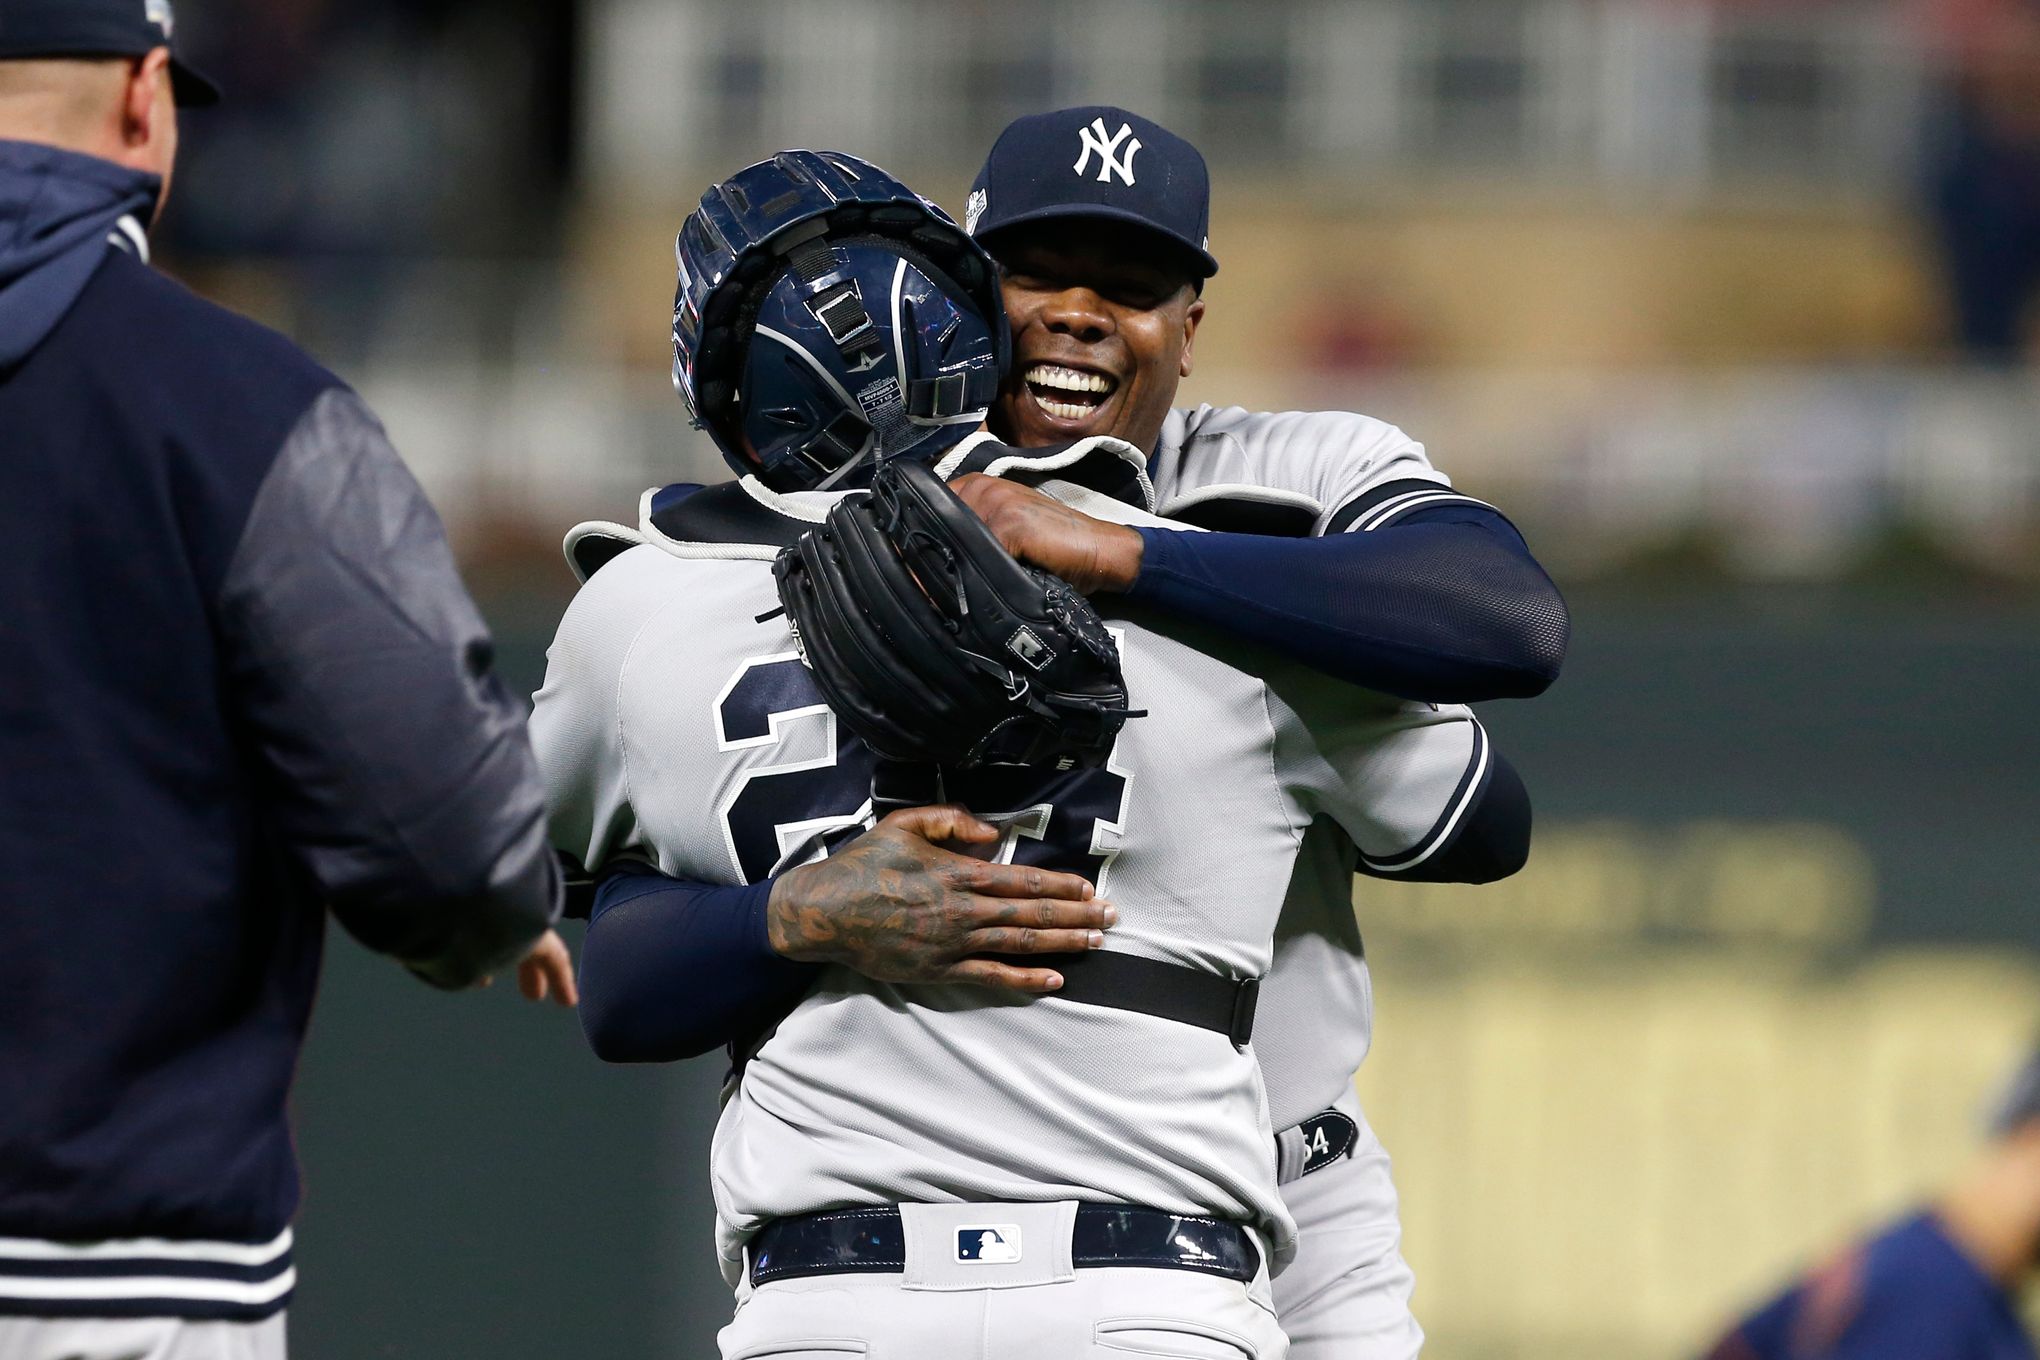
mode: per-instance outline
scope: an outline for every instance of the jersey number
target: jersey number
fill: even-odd
[[[770,875],[786,854],[817,835],[861,826],[869,813],[869,757],[859,742],[838,725],[797,655],[787,654],[746,660],[720,694],[715,715],[719,750],[726,752],[762,746],[778,757],[750,767],[721,808],[726,845],[743,882],[754,883]],[[804,734],[809,757],[789,760],[780,749]]]
[[[853,735],[841,729],[797,655],[784,654],[746,660],[719,694],[715,716],[720,751],[764,748],[777,758],[750,767],[721,808],[726,845],[743,882],[755,882],[770,875],[788,853],[818,838],[829,847],[864,825],[871,813],[872,754]],[[1129,777],[1126,771],[1110,767],[1062,774],[1002,766],[948,775],[946,796],[1007,828],[999,859],[1078,874],[1100,885],[1118,849]],[[798,733],[810,755],[795,760],[780,750],[793,743]]]

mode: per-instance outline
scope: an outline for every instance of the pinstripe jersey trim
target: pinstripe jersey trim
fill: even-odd
[[[1402,479],[1376,488],[1335,511],[1327,525],[1326,533],[1367,532],[1386,527],[1418,510],[1453,504],[1470,505],[1493,511],[1492,505],[1439,483],[1416,479]]]
[[[1466,769],[1439,819],[1415,845],[1399,854],[1377,858],[1362,851],[1360,856],[1364,867],[1377,874],[1390,875],[1409,872],[1430,859],[1448,844],[1468,809],[1474,805],[1486,784],[1492,762],[1489,740],[1482,725],[1476,719],[1472,723],[1473,747]]]

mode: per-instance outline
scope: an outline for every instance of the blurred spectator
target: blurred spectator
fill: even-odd
[[[218,74],[232,101],[187,149],[184,172],[195,208],[181,215],[168,243],[183,254],[296,256],[528,253],[550,245],[567,169],[574,4],[569,0],[218,0],[190,14],[193,58]]]
[[[1952,57],[1952,80],[1944,130],[1930,167],[1932,206],[1949,276],[1958,340],[1967,356],[1993,362],[2013,362],[2022,352],[2030,309],[2040,291],[2040,0],[1940,0],[1933,12],[1940,38]]]
[[[1751,1315],[1710,1353],[1709,1360],[2033,1360],[2037,1352],[2018,1320],[2015,1291],[2040,1265],[2040,1049],[2036,1049],[1993,1122],[1991,1143],[1977,1163],[1935,1205],[1842,1254]]]
[[[180,166],[187,206],[165,224],[161,245],[167,259],[348,367],[401,342],[410,354],[434,354],[511,332],[524,304],[522,262],[556,256],[570,165],[576,0],[214,0],[192,5],[181,38],[230,93],[229,102],[187,141]]]
[[[1421,348],[1416,325],[1403,309],[1387,299],[1386,289],[1345,283],[1319,292],[1300,310],[1296,324],[1303,361],[1315,372],[1332,377],[1349,377],[1397,369],[1416,361]]]

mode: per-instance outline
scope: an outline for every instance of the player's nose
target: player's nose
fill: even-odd
[[[1113,332],[1113,320],[1109,308],[1094,290],[1082,287],[1069,287],[1048,296],[1040,313],[1043,324],[1052,334],[1067,335],[1084,343],[1096,343]]]

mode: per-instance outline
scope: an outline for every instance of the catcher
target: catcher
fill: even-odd
[[[583,526],[568,547],[587,583],[563,621],[532,728],[554,798],[556,843],[594,866],[625,856],[705,884],[684,913],[609,891],[583,976],[591,1041],[605,1057],[674,1056],[755,1005],[712,1153],[721,1257],[739,1298],[724,1355],[824,1349],[953,1356],[958,1336],[983,1337],[984,1355],[1063,1356],[1103,1343],[1137,1350],[1282,1356],[1267,1281],[1289,1256],[1293,1227],[1276,1188],[1277,1151],[1251,1046],[1256,989],[1291,882],[1345,891],[1345,846],[1392,858],[1497,787],[1485,735],[1468,712],[1368,695],[1271,656],[1128,610],[1105,624],[1075,595],[1007,560],[922,463],[1030,480],[1058,500],[1119,523],[1156,524],[1142,455],[1112,438],[1023,453],[974,436],[1003,362],[1005,328],[988,263],[942,214],[874,167],[845,156],[786,153],[710,191],[682,231],[677,377],[742,479],[647,494],[638,527]],[[787,932],[765,912],[772,879],[827,851],[834,882],[868,881],[878,901],[908,825],[923,836],[974,842],[998,864],[944,868],[946,884],[989,884],[1026,862],[1019,918],[974,931],[944,983],[889,981],[884,967],[796,969],[778,954]],[[1015,979],[1001,954],[1049,949],[1044,997],[956,985]],[[877,803],[922,801],[932,790],[954,802],[893,814],[864,835]],[[1112,933],[1063,924],[1080,905]]]

